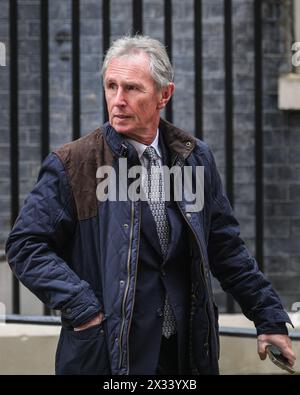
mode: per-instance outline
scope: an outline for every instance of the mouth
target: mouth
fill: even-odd
[[[117,114],[112,117],[114,118],[123,119],[121,120],[132,118],[130,116],[121,114]]]

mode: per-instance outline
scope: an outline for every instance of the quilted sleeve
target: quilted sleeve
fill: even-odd
[[[36,185],[25,201],[24,205],[7,240],[6,251],[9,265],[18,279],[28,288],[45,304],[50,308],[62,310],[65,322],[74,327],[87,321],[101,310],[99,302],[89,284],[85,281],[80,279],[62,258],[63,254],[60,254],[63,250],[72,236],[76,223],[76,214],[68,180],[63,166],[56,154],[52,153],[44,160]]]
[[[215,160],[210,152],[210,163],[212,174],[212,188],[211,221],[208,249],[210,265],[212,273],[219,281],[223,289],[227,292],[231,293],[240,306],[246,317],[255,323],[258,333],[286,333],[284,323],[291,323],[290,319],[283,307],[280,299],[271,284],[265,276],[259,269],[255,258],[251,256],[243,240],[240,236],[240,231],[239,224],[234,215],[233,211],[223,188],[220,176],[216,167]]]

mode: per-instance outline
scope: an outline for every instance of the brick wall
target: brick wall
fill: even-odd
[[[279,74],[290,69],[291,24],[290,1],[269,0],[264,2],[263,13],[264,56],[263,71],[264,76],[263,111],[264,154],[265,232],[264,255],[266,272],[288,308],[298,298],[300,279],[300,247],[298,241],[300,230],[300,204],[299,200],[300,184],[300,113],[280,112],[277,107],[277,79]],[[234,147],[235,211],[241,225],[242,235],[251,252],[255,254],[255,200],[254,111],[254,59],[253,0],[233,0]],[[34,184],[40,164],[40,117],[39,0],[19,0],[20,144],[20,203]],[[223,179],[226,170],[224,136],[224,19],[223,0],[203,0],[203,71],[204,139],[213,150]],[[72,135],[71,24],[71,0],[50,0],[49,6],[50,94],[50,144],[52,149],[70,140]],[[102,2],[94,0],[81,0],[81,123],[82,135],[95,129],[103,120],[101,80],[99,71],[103,54],[102,45]],[[194,108],[193,0],[173,0],[173,62],[176,74],[175,81],[177,90],[173,99],[174,123],[194,134]],[[10,227],[9,210],[10,176],[9,161],[9,69],[1,67],[0,75],[0,246],[4,244]],[[144,0],[144,32],[163,41],[164,37],[164,9],[162,0]],[[112,39],[131,31],[132,21],[131,0],[111,0],[111,27]],[[8,0],[0,0],[0,41],[8,43]],[[224,308],[224,295],[215,281],[216,300]],[[62,34],[70,37],[64,42],[59,41]]]
[[[300,248],[299,243],[300,193],[300,113],[279,111],[277,107],[277,87],[276,74],[289,71],[291,62],[291,30],[289,22],[291,14],[289,9],[290,1],[274,1],[265,3],[264,12],[264,110],[264,133],[265,143],[264,147],[265,163],[264,189],[265,193],[265,239],[264,250],[266,271],[275,288],[280,294],[285,305],[289,309],[293,303],[299,301],[300,281]]]

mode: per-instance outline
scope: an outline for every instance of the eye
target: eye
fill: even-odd
[[[107,89],[114,90],[116,89],[116,84],[112,82],[107,84]]]
[[[128,91],[133,91],[137,90],[137,87],[133,85],[128,85],[127,88]]]

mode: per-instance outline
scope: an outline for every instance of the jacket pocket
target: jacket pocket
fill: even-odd
[[[56,375],[101,375],[110,374],[110,367],[104,329],[102,323],[100,324],[81,331],[75,331],[62,328],[57,350],[56,355]]]

